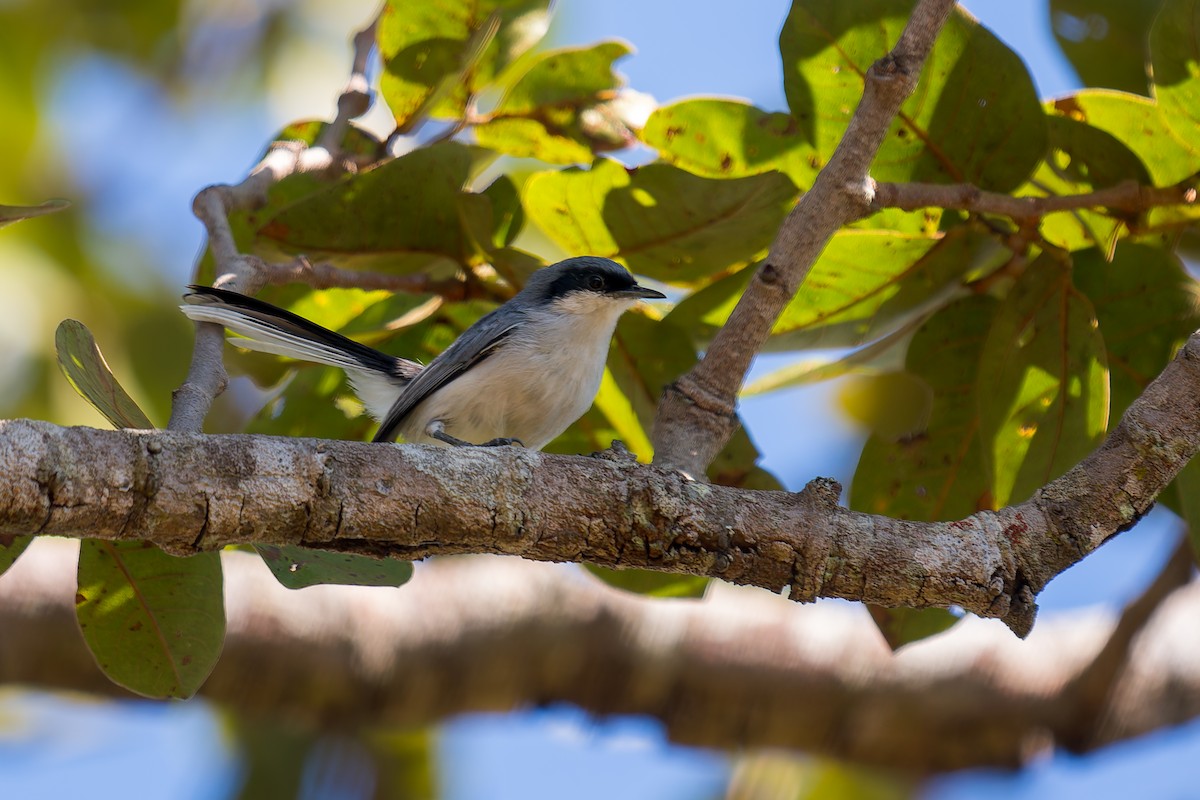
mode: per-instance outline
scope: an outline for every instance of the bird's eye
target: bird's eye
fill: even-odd
[[[602,276],[598,275],[590,275],[587,281],[588,288],[593,291],[599,291],[604,290],[605,282]]]

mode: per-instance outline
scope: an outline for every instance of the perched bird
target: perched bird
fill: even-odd
[[[218,323],[245,337],[229,339],[240,347],[343,368],[367,410],[381,422],[374,441],[389,441],[401,434],[408,442],[489,446],[515,443],[540,450],[588,410],[599,387],[611,338],[620,315],[642,299],[664,299],[662,292],[640,286],[627,270],[609,259],[583,256],[569,259],[534,272],[518,295],[477,321],[426,366],[380,352],[263,301],[222,289],[192,286],[181,309],[192,320]]]

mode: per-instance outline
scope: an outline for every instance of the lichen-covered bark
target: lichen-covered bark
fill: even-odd
[[[0,534],[40,533],[151,541],[174,553],[187,553],[239,543],[291,543],[408,559],[446,553],[503,553],[546,561],[577,561],[708,575],[789,594],[794,600],[839,597],[895,606],[958,606],[983,616],[1001,618],[1021,636],[1030,631],[1035,611],[1034,597],[1050,578],[1138,519],[1200,446],[1200,338],[1194,335],[1094,454],[1025,503],[951,523],[915,523],[853,512],[837,506],[837,484],[819,478],[799,493],[749,491],[694,482],[679,473],[630,461],[612,452],[595,457],[549,455],[517,448],[442,448],[238,435],[221,436],[155,431],[105,431],[18,420],[0,424]]]

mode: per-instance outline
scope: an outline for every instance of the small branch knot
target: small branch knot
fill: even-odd
[[[689,404],[709,413],[723,417],[729,420],[736,420],[736,403],[732,400],[707,389],[689,375],[684,375],[678,380],[667,385],[664,391],[675,394]]]
[[[891,52],[877,60],[869,70],[868,76],[882,82],[888,82],[898,79],[905,79],[910,76],[911,71],[907,64],[908,59],[895,52]]]
[[[614,439],[606,450],[596,452],[591,454],[592,458],[618,463],[637,463],[637,456],[631,452],[622,440]]]
[[[821,505],[827,508],[836,508],[839,504],[842,491],[842,486],[837,480],[826,477],[819,477],[809,481],[800,494],[812,497]]]

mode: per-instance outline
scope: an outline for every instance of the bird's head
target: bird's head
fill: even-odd
[[[529,302],[540,305],[552,305],[561,312],[580,315],[601,314],[618,314],[643,299],[665,299],[662,292],[639,285],[632,274],[618,263],[602,257],[585,256],[568,259],[537,271],[530,277],[522,293]]]

